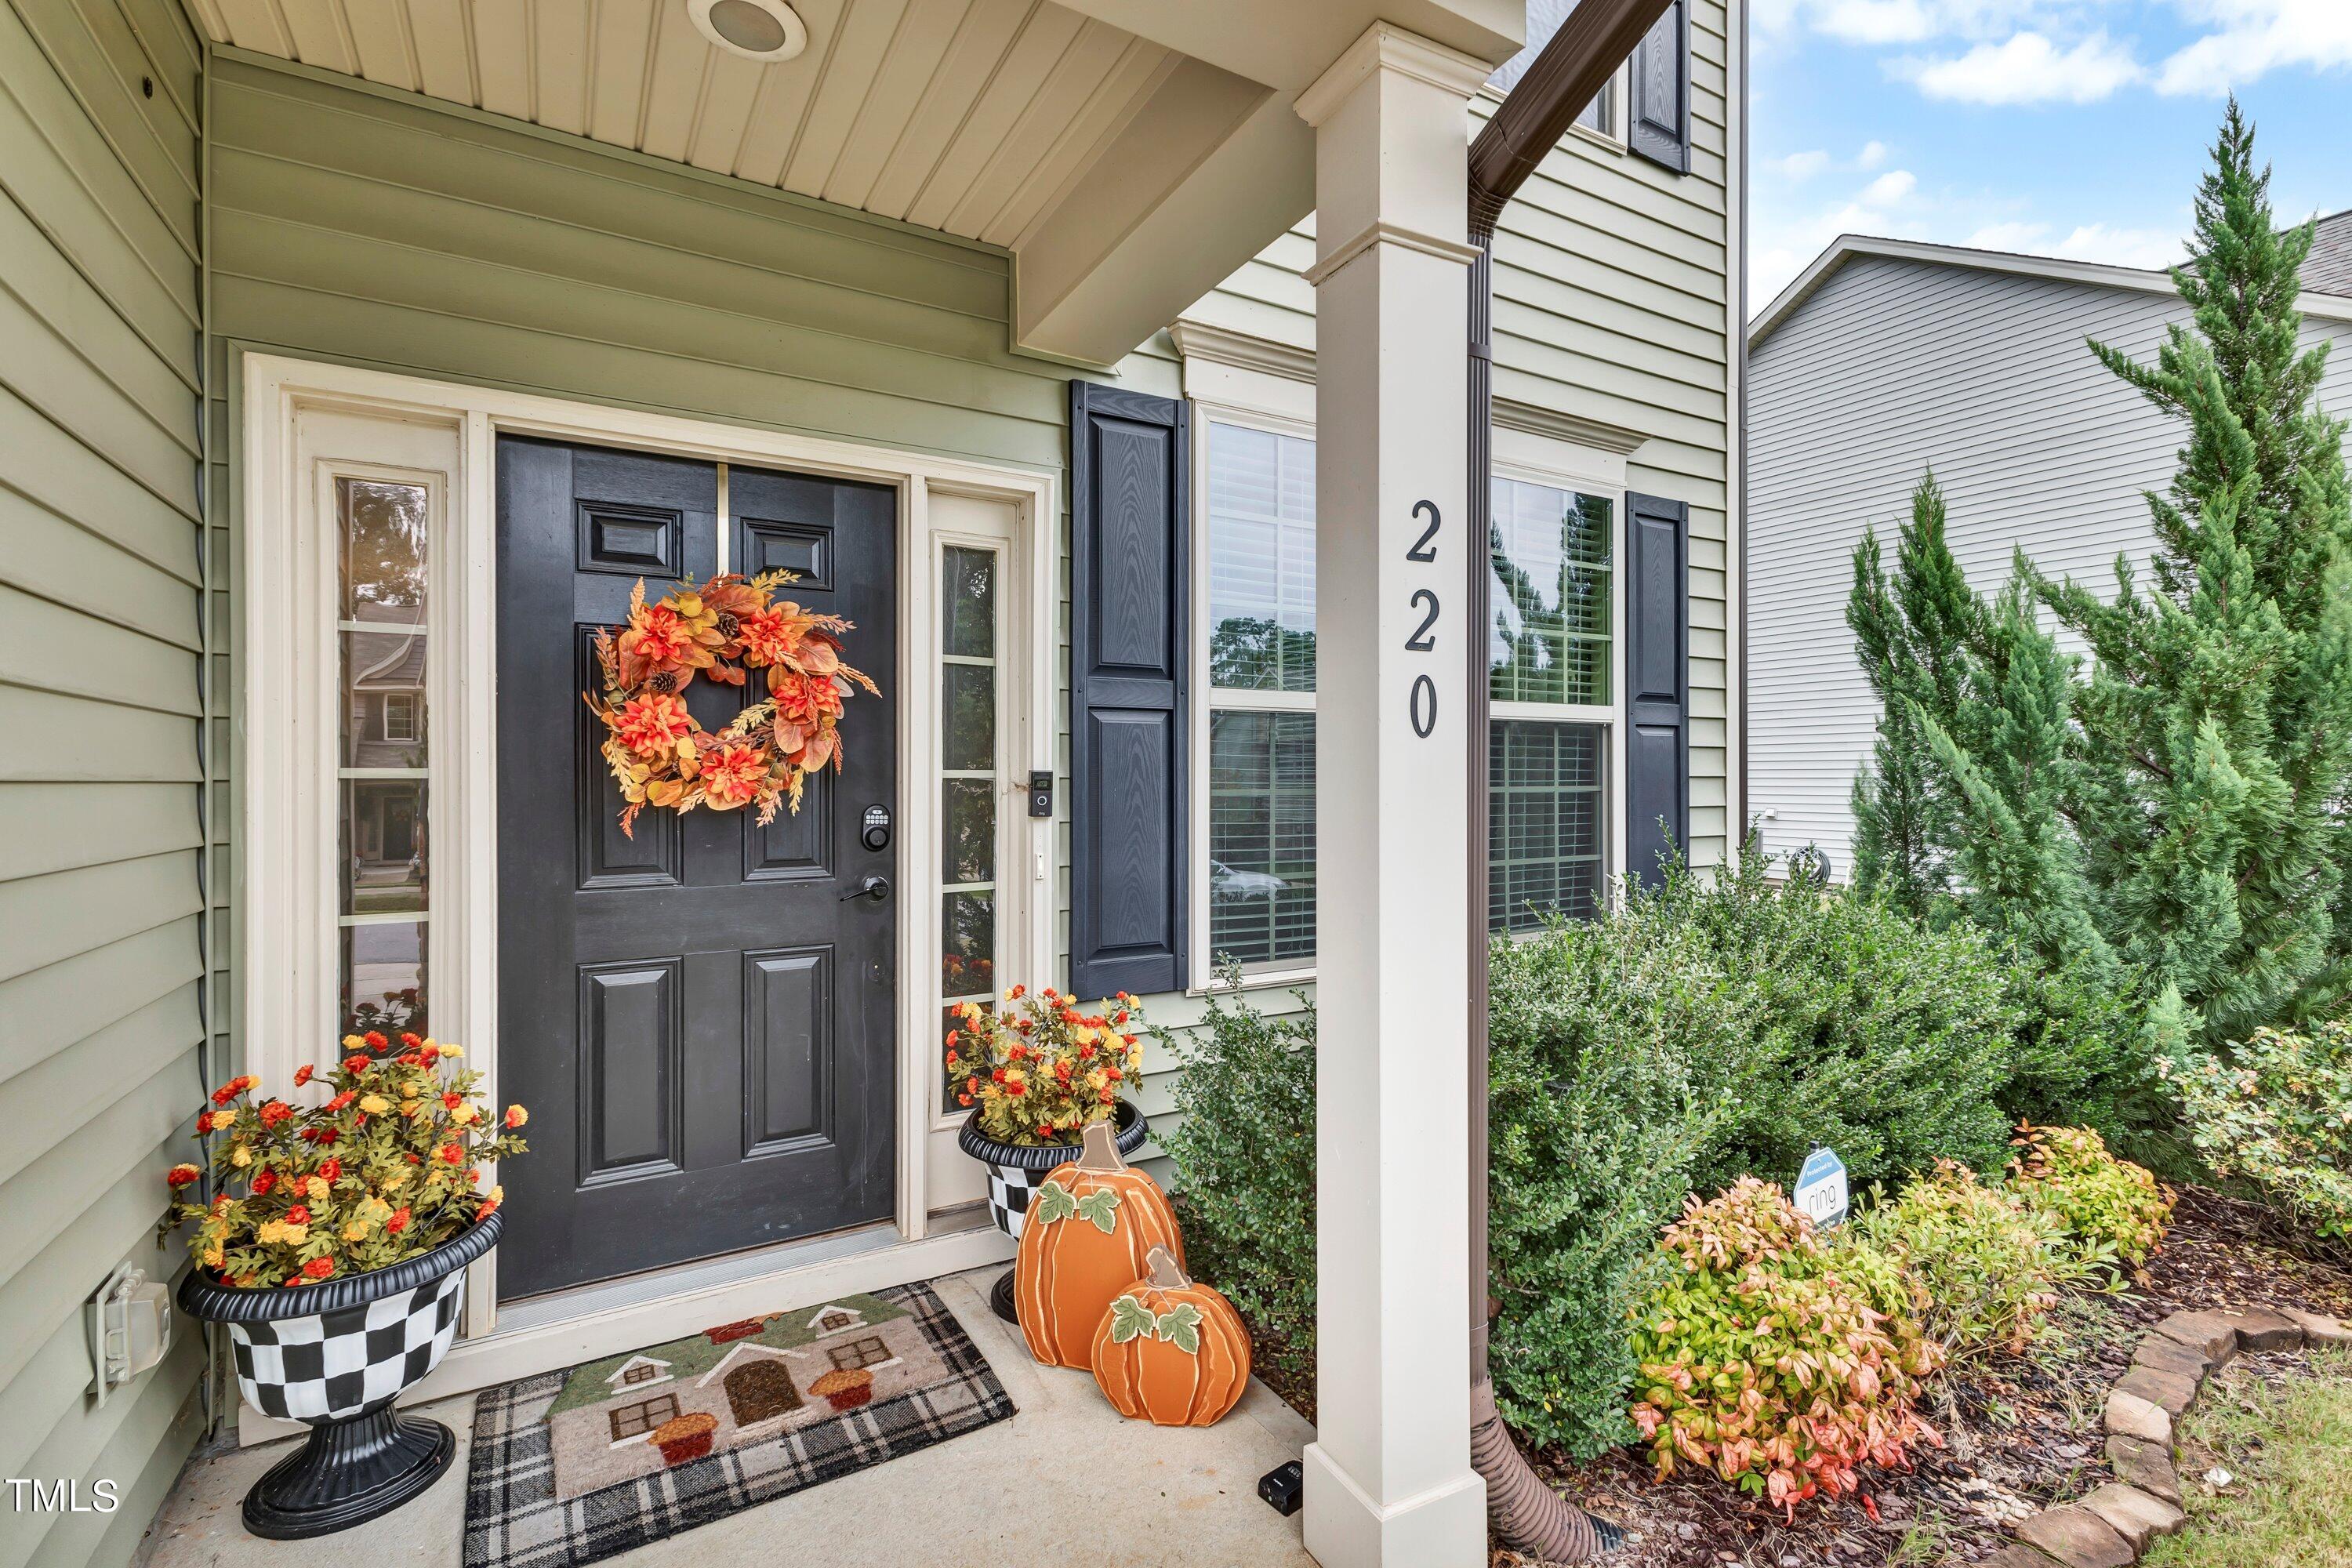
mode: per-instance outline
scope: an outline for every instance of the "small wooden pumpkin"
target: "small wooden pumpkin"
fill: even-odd
[[[1181,1262],[1181,1242],[1172,1210],[1150,1176],[1124,1163],[1117,1149],[1109,1121],[1087,1125],[1081,1159],[1055,1168],[1031,1196],[1020,1239],[1015,1277],[1015,1309],[1029,1348],[1040,1363],[1082,1369],[1089,1367],[1094,1331],[1113,1298],[1138,1278],[1154,1247],[1170,1247]]]
[[[1250,1340],[1238,1316],[1220,1292],[1190,1280],[1166,1249],[1154,1247],[1149,1258],[1149,1274],[1115,1298],[1100,1321],[1092,1347],[1094,1377],[1109,1401],[1125,1417],[1145,1416],[1160,1426],[1210,1426],[1223,1416],[1239,1400],[1251,1373]]]

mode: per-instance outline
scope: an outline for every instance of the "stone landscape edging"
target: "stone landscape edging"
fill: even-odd
[[[2187,1521],[2173,1450],[2175,1423],[2193,1403],[2207,1377],[2242,1352],[2352,1344],[2352,1331],[2333,1317],[2293,1308],[2250,1307],[2176,1311],[2147,1333],[2135,1350],[2131,1368],[2109,1388],[2103,1415],[2107,1461],[2117,1478],[2076,1500],[2043,1510],[2015,1526],[2016,1541],[1989,1559],[1985,1568],[2131,1568],[2156,1537],[2176,1533]]]

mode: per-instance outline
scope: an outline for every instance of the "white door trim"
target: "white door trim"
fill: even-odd
[[[237,1019],[247,1069],[284,1093],[296,1066],[332,1051],[337,1003],[331,921],[335,855],[331,740],[306,732],[299,712],[332,714],[332,692],[317,689],[336,647],[315,596],[334,568],[305,545],[304,460],[293,447],[297,416],[316,409],[448,433],[457,451],[442,521],[430,542],[428,755],[436,761],[428,805],[433,870],[430,1020],[437,1036],[464,1044],[495,1104],[499,1068],[497,1030],[495,451],[499,435],[517,434],[776,468],[888,485],[899,494],[899,647],[898,952],[898,1242],[852,1271],[880,1284],[986,1261],[987,1242],[959,1232],[926,1247],[925,1174],[939,1043],[928,1012],[938,953],[919,948],[937,921],[914,917],[938,901],[937,847],[915,830],[934,819],[931,782],[904,762],[930,755],[938,708],[924,663],[935,606],[927,502],[933,490],[1003,500],[1016,509],[1021,549],[1022,679],[1003,689],[1026,769],[1055,767],[1053,605],[1058,570],[1058,476],[1050,472],[243,351],[240,551],[240,852]],[[1000,919],[1000,970],[1041,974],[1055,952],[1051,881],[1024,900],[1017,921]],[[569,1337],[534,1329],[529,1342],[554,1347],[619,1337],[669,1321],[667,1299],[591,1314]],[[793,1267],[786,1245],[774,1269],[725,1291],[866,1289],[832,1283],[842,1265]],[[471,1270],[465,1331],[488,1350],[495,1334],[495,1250]],[[1053,865],[1055,822],[1022,816],[1008,827],[1027,865]],[[520,1342],[496,1358],[504,1376],[522,1375],[530,1356]],[[451,1362],[480,1362],[476,1347],[463,1346]]]

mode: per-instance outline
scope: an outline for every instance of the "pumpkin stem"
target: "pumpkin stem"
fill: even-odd
[[[1082,1137],[1084,1152],[1076,1163],[1078,1169],[1093,1173],[1111,1173],[1124,1170],[1128,1167],[1117,1150],[1112,1122],[1108,1119],[1088,1123],[1083,1129]]]
[[[1172,1254],[1163,1246],[1154,1246],[1147,1257],[1148,1280],[1153,1287],[1162,1289],[1187,1289],[1192,1282],[1181,1270]]]

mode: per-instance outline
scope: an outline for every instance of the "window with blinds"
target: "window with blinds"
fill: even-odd
[[[1207,658],[1209,688],[1207,900],[1211,954],[1257,970],[1301,968],[1313,961],[1315,935],[1315,447],[1311,439],[1213,420],[1207,426]]]
[[[1580,918],[1597,912],[1606,888],[1610,722],[1614,699],[1614,547],[1617,505],[1613,499],[1500,477],[1493,486],[1493,622],[1488,644],[1492,700],[1489,920],[1496,931],[1529,931],[1554,912]]]

